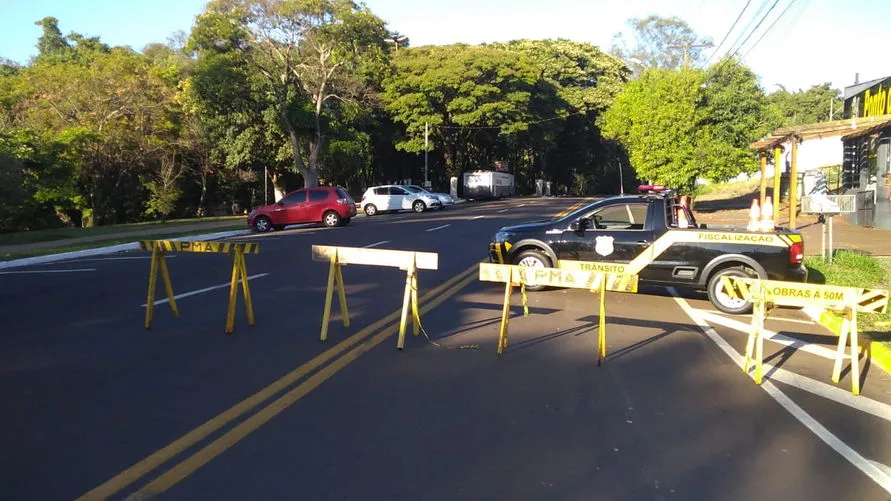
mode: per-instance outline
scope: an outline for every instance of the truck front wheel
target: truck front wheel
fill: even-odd
[[[753,304],[743,299],[730,297],[723,289],[722,277],[726,276],[735,277],[740,277],[757,278],[756,274],[743,267],[723,268],[713,274],[708,283],[708,296],[710,301],[715,308],[725,313],[739,315],[749,314],[753,308]]]
[[[551,267],[550,259],[542,252],[536,249],[528,249],[519,253],[514,260],[515,265],[542,268]],[[545,286],[537,285],[531,286],[527,284],[526,289],[528,291],[539,291],[545,289]]]

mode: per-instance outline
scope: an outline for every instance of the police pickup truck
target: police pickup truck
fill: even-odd
[[[617,264],[614,268],[599,265],[597,270],[618,273],[638,273],[641,284],[688,287],[707,291],[709,299],[718,310],[733,314],[743,314],[751,311],[752,303],[724,294],[721,284],[721,276],[745,276],[764,279],[804,282],[808,274],[802,263],[804,255],[804,243],[799,231],[779,227],[769,232],[754,232],[741,228],[697,224],[688,207],[672,191],[646,185],[641,187],[642,195],[613,197],[597,201],[554,219],[504,227],[499,230],[489,248],[490,261],[498,263],[537,267],[558,267],[558,260],[565,260]],[[535,286],[527,289],[537,290],[545,287]]]

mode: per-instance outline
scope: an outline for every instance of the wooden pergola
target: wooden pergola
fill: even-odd
[[[774,188],[773,211],[774,225],[778,224],[780,201],[780,168],[782,145],[787,142],[791,142],[789,201],[790,215],[789,226],[795,229],[798,204],[797,149],[798,143],[804,140],[838,137],[843,140],[866,136],[891,125],[891,114],[874,117],[839,120],[781,128],[767,136],[751,144],[750,147],[758,152],[760,159],[761,174],[760,193],[760,207],[764,206],[766,195],[766,174],[767,156],[772,149],[774,153]]]

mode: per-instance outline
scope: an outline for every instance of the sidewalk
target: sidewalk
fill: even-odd
[[[146,229],[116,233],[110,233],[48,241],[23,244],[0,246],[0,254],[16,253],[46,249],[67,247],[96,242],[127,239],[137,240],[144,237],[175,232],[183,233],[197,231],[216,230],[222,228],[232,227],[238,221],[228,220],[199,223],[178,223],[167,225],[156,225]],[[248,229],[245,223],[244,228]]]

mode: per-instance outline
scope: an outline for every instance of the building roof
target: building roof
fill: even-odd
[[[881,82],[890,78],[890,77],[884,77],[857,84],[844,88],[844,98],[845,100],[864,91]]]
[[[781,128],[751,144],[750,147],[759,151],[768,150],[789,141],[794,137],[803,140],[831,137],[839,137],[843,139],[849,139],[866,135],[887,127],[891,126],[891,114],[873,117],[839,120]]]

